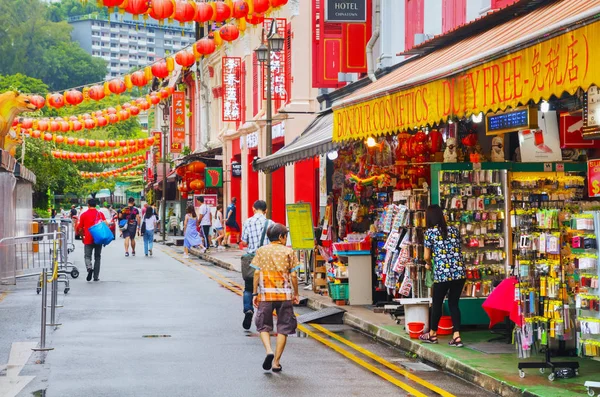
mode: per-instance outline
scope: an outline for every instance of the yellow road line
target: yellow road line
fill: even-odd
[[[0,302],[1,302],[5,299],[9,292],[7,291],[3,291],[5,292],[0,293]]]
[[[312,338],[322,343],[349,359],[388,381],[417,397],[426,397],[426,395],[390,375],[370,364],[339,346],[310,331],[303,326],[299,325],[298,328]]]
[[[416,383],[433,391],[444,397],[455,397],[453,394],[449,393],[442,389],[405,370],[395,365],[371,352],[347,340],[336,334],[317,324],[309,324],[314,328],[332,338],[350,347],[375,361],[400,374],[405,376]]]
[[[416,397],[427,397],[426,395],[394,377],[379,369],[341,347],[318,335],[311,331],[303,325],[298,324],[298,329],[314,339],[318,341],[359,365],[363,367]],[[405,371],[370,352],[356,345],[343,342],[345,344],[372,359],[401,374],[414,381],[420,385],[438,393],[443,396],[448,397],[455,397],[418,377]],[[228,283],[243,290],[241,285],[231,280],[224,279],[224,276],[216,272],[197,267],[193,267],[214,281],[240,296],[244,295],[242,291],[226,285]],[[313,327],[327,334],[329,331],[315,324],[309,324]],[[167,253],[168,255],[190,267],[190,265],[173,255]],[[336,340],[338,335],[332,334]],[[216,277],[211,276],[212,273]]]

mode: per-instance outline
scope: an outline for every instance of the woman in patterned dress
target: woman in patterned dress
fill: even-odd
[[[459,307],[459,300],[466,280],[464,260],[461,248],[461,239],[457,227],[447,225],[443,212],[439,205],[433,205],[428,207],[426,214],[425,250],[424,255],[427,269],[433,269],[434,281],[432,292],[432,307],[430,331],[421,335],[418,339],[427,343],[438,343],[437,333],[439,321],[441,317],[444,298],[448,294],[448,303],[453,325],[453,337],[448,345],[462,348],[463,344],[460,335],[461,315]]]

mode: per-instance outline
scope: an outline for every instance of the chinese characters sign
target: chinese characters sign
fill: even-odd
[[[600,69],[593,67],[600,63],[600,52],[592,50],[590,46],[595,37],[600,37],[600,21],[539,43],[535,45],[472,68],[457,74],[404,90],[399,86],[392,88],[383,96],[334,110],[334,126],[333,141],[340,141],[384,134],[428,124],[436,123],[449,117],[462,117],[469,114],[514,108],[531,100],[537,102],[542,98],[549,98],[553,95],[560,96],[565,91],[573,95],[580,86],[586,88],[600,79]],[[418,70],[418,60],[408,66]]]
[[[591,197],[600,197],[600,160],[588,160],[588,170],[587,174],[588,178],[588,195],[591,199]]]
[[[155,147],[157,150],[155,151],[156,155],[155,159],[158,164],[160,158],[162,158],[163,142],[163,136],[162,132],[158,131],[153,131],[153,136],[156,142]]]
[[[241,57],[222,57],[222,85],[223,89],[222,112],[222,121],[226,122],[241,121],[241,95],[243,94],[241,91],[241,81],[242,77],[241,68]]]
[[[176,153],[181,153],[185,140],[186,131],[185,126],[186,111],[185,102],[185,93],[181,91],[175,91],[172,96],[171,130],[171,152]]]
[[[286,79],[290,77],[286,75],[286,49],[278,52],[272,51],[270,53],[271,77],[271,90],[273,100],[287,100]],[[287,39],[286,34],[286,26],[287,20],[284,18],[279,18],[275,19],[265,19],[264,24],[264,32],[270,32],[271,25],[275,20],[277,24],[277,34],[282,38]],[[267,69],[266,62],[263,66],[263,99],[267,100]]]

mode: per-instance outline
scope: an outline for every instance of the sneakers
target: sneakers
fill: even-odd
[[[152,249],[149,249],[149,255],[152,256]]]
[[[88,269],[87,271],[88,273],[86,279],[86,281],[91,281],[92,279],[93,273],[93,269]]]
[[[245,330],[249,330],[251,326],[253,315],[253,311],[249,310],[245,312],[245,316],[243,322],[243,327]]]
[[[184,253],[183,258],[186,259],[190,258],[189,254],[185,254]]]

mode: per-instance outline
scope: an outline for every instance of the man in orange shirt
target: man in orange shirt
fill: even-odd
[[[96,199],[92,198],[88,200],[88,210],[83,213],[79,218],[76,229],[79,235],[83,235],[84,251],[84,259],[88,274],[87,273],[86,281],[91,281],[93,274],[94,281],[99,281],[99,278],[102,244],[95,244],[92,236],[89,231],[89,228],[103,221],[109,224],[104,215],[95,208],[97,204]],[[94,254],[94,265],[92,268],[92,254]]]
[[[255,323],[266,351],[267,355],[263,363],[263,369],[279,373],[282,369],[280,360],[287,341],[287,336],[296,333],[297,323],[292,304],[297,304],[299,300],[297,272],[299,265],[298,260],[292,249],[286,246],[288,230],[283,224],[275,224],[267,230],[267,235],[271,243],[258,249],[252,263],[255,270],[254,278],[253,299],[254,306],[258,307]],[[276,350],[274,355],[270,341],[270,333],[273,329],[273,309],[277,315],[277,337]]]

